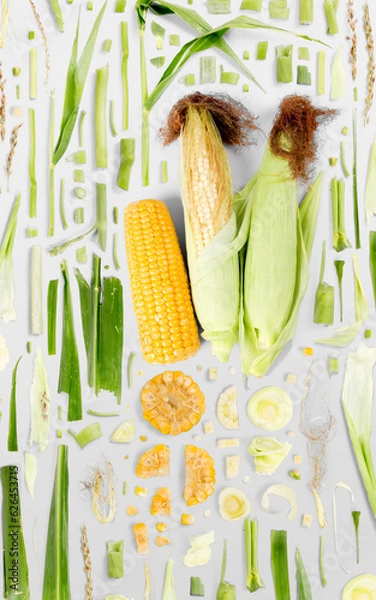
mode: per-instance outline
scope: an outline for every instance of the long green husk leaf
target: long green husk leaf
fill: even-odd
[[[10,403],[9,426],[8,437],[8,441],[7,446],[8,452],[18,452],[18,439],[17,416],[17,374],[19,363],[22,357],[20,357],[17,361],[13,370],[12,378],[12,382]]]
[[[296,574],[298,589],[298,600],[312,600],[312,595],[310,583],[308,577],[301,555],[299,548],[297,548],[295,556],[296,562]]]
[[[74,327],[73,311],[68,270],[66,261],[62,261],[61,268],[64,281],[63,329],[58,392],[64,392],[68,394],[68,421],[82,420],[82,398],[79,359]]]
[[[29,441],[30,447],[34,442],[38,444],[38,450],[43,451],[47,448],[48,442],[48,437],[50,421],[50,392],[47,379],[47,372],[43,360],[42,350],[38,346],[34,367],[34,372],[33,381],[30,390],[31,418],[31,428]]]
[[[22,524],[19,488],[18,467],[14,465],[0,467],[0,475],[2,491],[2,529],[3,547],[4,599],[11,600],[30,600],[29,574]],[[16,559],[14,552],[15,545],[18,549],[18,553]]]
[[[16,232],[18,214],[21,197],[19,193],[16,197],[2,241],[0,249],[0,317],[7,323],[12,320],[16,320],[16,312],[14,304],[14,278],[12,254],[13,250]]]
[[[365,202],[366,216],[368,225],[374,214],[376,214],[376,137],[372,144],[370,153],[368,171],[366,187],[365,194]]]
[[[290,600],[290,588],[288,566],[287,535],[287,531],[283,530],[279,531],[277,530],[271,530],[271,563],[275,594],[276,600]]]
[[[349,353],[347,357],[344,382],[342,392],[342,404],[349,434],[358,466],[373,514],[376,519],[376,478],[370,442],[372,430],[373,392],[373,370],[376,363],[376,349],[367,347],[362,342],[355,353]]]
[[[174,585],[173,570],[174,562],[170,557],[167,562],[165,576],[164,583],[163,587],[162,600],[176,600],[175,583]]]
[[[49,0],[54,16],[57,25],[60,32],[64,32],[64,21],[63,16],[59,2],[59,0]]]
[[[44,572],[42,600],[71,600],[69,569],[69,485],[68,458],[68,446],[64,445],[59,445],[58,450],[53,491],[50,508],[46,549]]]
[[[107,4],[106,0],[96,19],[85,46],[80,59],[77,61],[78,49],[78,42],[80,19],[79,17],[66,78],[66,84],[64,104],[59,136],[56,145],[52,161],[55,166],[63,156],[69,144],[78,116],[80,104],[93,53],[95,48],[95,44],[101,23]]]

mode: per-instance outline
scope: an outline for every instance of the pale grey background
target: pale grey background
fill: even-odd
[[[327,49],[326,78],[327,93],[320,103],[342,109],[339,118],[324,133],[318,168],[326,168],[321,209],[312,259],[312,280],[301,309],[295,342],[262,381],[251,379],[248,392],[243,387],[237,347],[228,364],[221,365],[211,356],[208,344],[203,342],[200,352],[191,361],[175,365],[194,377],[207,395],[207,411],[201,423],[190,432],[175,439],[161,436],[142,420],[138,394],[146,380],[164,369],[147,365],[138,352],[134,365],[134,389],[129,391],[125,384],[120,418],[101,421],[104,437],[83,450],[66,434],[62,440],[70,446],[70,553],[72,600],[83,599],[85,580],[79,542],[82,522],[87,524],[92,555],[96,600],[103,600],[107,593],[119,593],[141,600],[144,588],[143,559],[136,556],[131,527],[137,520],[148,523],[150,530],[150,564],[155,598],[160,598],[166,559],[172,555],[176,563],[174,572],[179,600],[189,599],[189,575],[199,574],[206,585],[206,598],[214,599],[219,579],[222,539],[229,539],[228,580],[237,585],[237,598],[246,599],[242,522],[230,524],[221,520],[216,506],[220,490],[230,483],[246,491],[260,526],[260,571],[266,587],[256,595],[261,600],[274,598],[269,559],[269,530],[287,528],[292,596],[296,597],[294,554],[296,546],[300,547],[316,599],[325,600],[340,598],[341,590],[350,576],[341,571],[334,553],[331,495],[334,483],[344,480],[354,491],[355,503],[352,508],[347,492],[338,491],[340,541],[345,565],[355,574],[374,571],[375,540],[373,519],[357,472],[340,405],[340,393],[347,349],[340,352],[315,346],[315,355],[322,373],[315,391],[316,399],[327,398],[337,419],[337,434],[328,449],[328,470],[322,494],[330,527],[325,531],[327,588],[321,588],[318,573],[318,548],[320,531],[316,520],[314,500],[307,486],[310,475],[305,439],[298,431],[299,409],[304,381],[311,360],[300,353],[323,329],[312,325],[313,299],[318,277],[321,243],[326,238],[330,249],[332,233],[329,188],[330,176],[342,176],[340,166],[328,169],[328,157],[339,154],[340,131],[344,125],[351,126],[352,87],[349,66],[347,70],[348,97],[339,102],[329,102],[329,68],[334,50],[342,43],[347,62],[345,3],[340,4],[340,35],[328,39],[321,3],[316,1],[315,25],[300,31],[325,39],[334,49]],[[181,235],[183,224],[178,182],[178,144],[163,150],[156,133],[176,98],[195,89],[173,83],[151,114],[151,187],[141,188],[140,103],[137,22],[131,1],[124,16],[114,13],[115,0],[110,0],[99,36],[81,107],[87,111],[84,139],[89,158],[85,170],[89,195],[83,203],[73,198],[73,166],[63,159],[56,169],[56,198],[60,177],[66,177],[69,236],[86,228],[72,223],[73,207],[84,203],[86,210],[86,224],[92,222],[93,182],[108,181],[109,232],[115,229],[111,222],[110,208],[115,204],[122,208],[131,201],[149,197],[163,199],[168,205]],[[23,105],[24,121],[15,158],[10,193],[4,193],[1,202],[4,227],[16,191],[23,192],[15,250],[17,321],[0,327],[10,347],[11,361],[0,376],[3,417],[0,422],[1,464],[23,464],[23,451],[28,450],[29,420],[29,392],[34,354],[25,354],[29,328],[29,248],[37,241],[43,245],[44,298],[49,279],[59,276],[60,257],[50,258],[47,253],[52,241],[47,239],[48,97],[43,86],[44,56],[37,32],[39,92],[38,101],[28,101],[28,30],[37,28],[26,0],[13,2],[9,36],[5,50],[1,50],[9,106]],[[108,133],[110,165],[108,173],[94,171],[93,100],[95,69],[110,61],[109,99],[115,99],[117,131],[121,136],[120,19],[128,19],[131,44],[130,64],[131,128],[124,135],[137,137],[137,154],[128,194],[115,187],[120,135],[115,139]],[[267,135],[281,97],[297,91],[315,96],[317,44],[309,44],[313,86],[275,85],[275,44],[294,43],[295,54],[304,41],[263,31],[228,33],[228,39],[241,57],[244,49],[250,49],[250,67],[268,91],[267,96],[251,83],[249,95],[242,92],[243,74],[237,87],[217,84],[213,89],[224,91],[242,100],[260,119],[260,125]],[[33,349],[41,344],[47,366],[52,397],[51,440],[45,453],[39,453],[36,498],[33,502],[21,478],[22,509],[31,579],[32,600],[41,599],[46,532],[56,455],[57,404],[66,405],[66,398],[56,393],[60,355],[47,357],[46,336],[32,338]],[[251,459],[247,454],[247,443],[259,433],[246,418],[246,403],[252,392],[267,384],[280,385],[294,398],[294,417],[286,430],[294,431],[292,452],[272,478],[255,476]],[[193,527],[183,528],[178,524],[185,507],[181,497],[184,473],[184,445],[199,433],[202,437],[199,443],[215,456],[217,475],[216,494],[203,505],[192,509],[197,521]],[[66,73],[80,2],[69,5],[61,0],[65,18],[65,34],[59,34],[53,24],[46,0],[36,2],[47,28],[52,67],[50,88],[56,88],[57,128],[60,121]],[[361,121],[366,70],[366,59],[359,6],[359,195],[363,249],[358,252],[362,279],[370,306],[374,307],[368,268],[368,234],[364,220],[363,192],[370,145],[374,132],[375,109],[371,111],[372,123],[364,130]],[[225,478],[225,456],[238,452],[216,449],[216,439],[228,436],[215,417],[215,404],[221,390],[234,382],[238,386],[242,461],[239,477],[229,483]],[[117,479],[118,507],[115,522],[101,526],[94,518],[81,483],[102,454],[113,461]],[[139,454],[160,441],[169,444],[171,451],[171,477],[144,482],[149,491],[147,499],[137,499],[132,492],[138,482],[133,472]],[[28,129],[27,108],[36,108],[37,130],[38,222],[40,237],[36,240],[26,239],[28,203]],[[160,485],[172,486],[174,514],[169,520],[172,546],[158,549],[154,544],[155,530],[148,510],[151,496]],[[187,536],[213,530],[217,533],[211,561],[207,566],[189,570],[182,565],[182,558],[188,547]],[[290,524],[285,503],[272,500],[276,514],[267,514],[259,507],[262,494],[268,485],[278,482],[288,483],[298,492],[299,516]],[[16,455],[6,454],[6,443],[12,366],[22,353],[18,382],[18,413],[20,452]],[[259,133],[257,147],[231,154],[235,187],[242,187],[259,165],[266,138]],[[97,402],[87,388],[77,289],[72,276],[76,330],[80,351],[85,409],[115,410],[115,400],[103,393]],[[124,374],[128,352],[139,350],[136,326],[130,299],[121,224],[119,254],[126,297]],[[353,323],[353,302],[352,249],[338,257],[329,249],[325,280],[336,286],[333,258],[345,258],[345,324]],[[106,578],[106,540],[125,539],[127,568],[124,580],[118,583]],[[136,439],[130,446],[112,445],[107,439],[124,418],[137,418]],[[353,529],[350,512],[353,507],[361,510],[361,564],[356,567]],[[82,3],[80,43],[81,49],[101,3],[94,0],[94,12],[86,12],[86,2]],[[161,20],[167,34],[179,33],[184,43],[193,33],[171,16]],[[288,476],[293,454],[303,454],[302,481],[294,482]],[[346,181],[347,231],[353,242],[351,180]],[[325,370],[328,354],[340,357],[340,374],[329,380]],[[269,39],[268,61],[261,63],[254,60],[257,41]],[[147,49],[149,58],[158,54],[150,29],[152,14],[148,19]],[[298,31],[297,1],[293,0],[290,21],[281,25]],[[180,74],[195,72],[199,82],[199,57],[193,58]],[[169,183],[160,184],[160,160],[168,160]],[[303,529],[300,522],[303,512],[314,514],[312,529]],[[237,69],[214,49],[207,53],[216,55],[218,74],[220,63],[232,70]],[[208,382],[206,372],[211,365],[219,368],[218,382]],[[139,517],[129,518],[124,514],[128,504],[136,504],[140,509]],[[212,419],[216,432],[204,437],[202,422]],[[114,41],[110,56],[101,51],[103,41],[109,37]],[[298,385],[288,386],[283,381],[288,372],[297,374]],[[150,89],[162,73],[149,65]],[[113,274],[110,234],[108,251],[103,260]],[[55,241],[65,239],[57,212]],[[75,261],[75,248],[65,252],[71,272]],[[167,36],[162,53],[171,58],[177,49],[169,47]],[[67,155],[78,148],[78,134],[75,130]],[[22,66],[22,75],[16,82],[11,73],[12,66]],[[16,102],[14,89],[18,81],[22,87],[22,102]],[[71,425],[77,431],[95,419],[86,415],[84,422]],[[351,137],[346,138],[347,164],[351,165]],[[196,1],[194,7],[207,17],[205,2]],[[226,21],[224,16],[207,16],[212,24]],[[61,294],[59,302],[58,346],[61,333]],[[121,496],[122,480],[128,481],[127,497]],[[232,0],[233,15],[239,12],[239,1]],[[0,147],[3,162],[8,148],[7,142]],[[266,0],[261,19],[268,19]],[[140,434],[149,436],[146,444],[139,441]],[[83,269],[88,277],[91,268],[90,261]],[[336,326],[340,323],[337,295]],[[374,311],[367,326],[374,328]],[[229,366],[236,366],[236,375],[229,374]],[[250,475],[250,484],[243,484],[243,476]],[[95,241],[87,245],[98,253]],[[11,117],[7,131],[17,122]],[[352,345],[355,350],[364,333]],[[286,439],[283,430],[276,437]],[[210,518],[202,516],[209,508]],[[33,543],[36,526],[36,549]],[[2,189],[6,188],[4,173]]]

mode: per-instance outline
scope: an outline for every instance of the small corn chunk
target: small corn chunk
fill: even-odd
[[[146,524],[142,523],[138,523],[133,526],[133,532],[137,548],[138,555],[144,555],[149,553],[148,530]]]
[[[217,440],[217,448],[223,449],[228,448],[238,447],[240,446],[240,442],[238,438],[224,438],[226,439],[221,439]]]
[[[294,455],[293,460],[294,464],[301,464],[302,462],[302,456],[300,455]]]
[[[124,221],[127,257],[131,284],[133,304],[138,324],[142,354],[147,362],[157,364],[172,363],[190,358],[198,351],[200,345],[197,326],[191,301],[189,282],[174,225],[165,203],[154,200],[144,200],[130,204],[124,211]]]
[[[301,475],[300,470],[296,469],[294,469],[289,471],[289,476],[296,480],[300,480],[301,479]]]
[[[139,512],[138,508],[135,506],[131,505],[129,506],[128,506],[126,510],[126,514],[129,516],[136,516]]]
[[[218,379],[218,373],[217,368],[209,368],[208,371],[208,376],[209,380],[214,381]]]
[[[147,489],[146,487],[136,486],[134,492],[136,496],[141,497],[146,497],[147,495]]]
[[[313,519],[312,515],[307,513],[304,513],[302,519],[302,526],[305,527],[311,527]]]
[[[296,384],[297,378],[295,374],[291,373],[288,373],[286,377],[286,383],[289,384]]]
[[[214,428],[213,423],[212,421],[207,421],[203,423],[204,429],[204,433],[207,435],[211,434],[214,432]]]
[[[167,537],[161,536],[157,536],[155,540],[155,542],[158,547],[162,547],[171,543],[169,539]]]
[[[239,472],[241,456],[239,455],[232,455],[234,456],[230,456],[226,457],[226,478],[231,479],[229,478],[233,478],[237,476]]]
[[[192,515],[187,513],[183,513],[181,516],[181,524],[185,526],[193,525],[195,521],[195,517]]]
[[[150,510],[150,515],[169,516],[172,514],[171,497],[171,491],[168,487],[163,487],[158,489],[156,493],[152,499]]]
[[[304,347],[302,351],[303,355],[309,356],[313,356],[314,352],[312,348],[310,347]]]
[[[163,522],[160,522],[156,523],[156,529],[159,533],[163,533],[168,530],[168,524]]]

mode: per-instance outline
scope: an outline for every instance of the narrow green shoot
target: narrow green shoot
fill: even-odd
[[[345,178],[348,178],[350,175],[346,165],[345,146],[345,142],[342,141],[340,144],[340,151],[341,165],[343,173]]]
[[[79,121],[79,144],[80,148],[83,148],[84,146],[84,122],[86,115],[86,111],[82,110],[80,114]]]
[[[370,231],[369,238],[369,258],[371,278],[373,289],[373,293],[375,305],[376,307],[376,231]]]
[[[19,363],[22,357],[20,357],[17,361],[13,370],[12,377],[12,382],[10,403],[9,416],[9,424],[8,435],[7,448],[8,452],[18,452],[18,439],[17,416],[17,374]]]
[[[66,261],[62,261],[61,267],[64,283],[63,323],[62,342],[59,379],[58,386],[58,392],[65,392],[68,396],[68,421],[82,420],[82,398],[79,359],[74,327],[73,310],[68,269]]]
[[[110,102],[109,122],[110,126],[110,130],[113,137],[117,137],[117,132],[115,124],[115,104],[113,98]]]
[[[100,317],[99,313],[100,309],[101,287],[101,258],[95,254],[93,256],[91,287],[91,309],[90,332],[90,342],[88,360],[88,383],[91,388],[95,389],[96,394],[98,393],[100,385],[99,385],[99,375],[97,372],[97,367],[99,355],[98,349],[99,351],[100,335],[99,331],[100,323]]]
[[[298,600],[312,600],[312,593],[310,584],[308,576],[303,562],[299,548],[297,548],[295,556],[296,564],[296,574],[298,590]]]
[[[69,563],[69,493],[68,446],[64,445],[59,445],[58,450],[53,490],[50,508],[45,559],[42,600],[69,600],[71,597],[70,586]]]
[[[16,320],[16,313],[14,299],[14,280],[13,259],[12,257],[17,226],[19,208],[21,199],[20,193],[15,199],[5,232],[4,233],[0,248],[0,287],[1,291],[0,298],[0,317],[7,323],[12,320]]]
[[[103,432],[102,431],[99,423],[95,422],[87,426],[78,433],[74,433],[72,430],[68,429],[68,433],[72,436],[81,448],[82,449],[88,444],[103,436]]]
[[[358,565],[359,563],[359,528],[361,512],[359,511],[352,511],[352,516],[354,527],[355,532],[356,548],[356,561]]]
[[[314,14],[314,0],[299,0],[299,21],[300,25],[309,25],[313,22]]]
[[[98,243],[101,249],[105,252],[107,244],[107,188],[106,184],[102,183],[96,183],[96,217],[97,221],[96,226],[98,234]]]
[[[118,270],[120,269],[120,264],[118,258],[118,233],[115,233],[113,237],[113,258],[115,269]]]
[[[293,80],[292,57],[293,53],[293,44],[286,46],[276,46],[276,57],[277,79],[278,83],[291,83]]]
[[[246,587],[251,593],[265,586],[261,578],[258,567],[258,524],[256,519],[251,520],[247,518],[244,523],[244,531],[246,555]]]
[[[37,192],[36,169],[36,134],[35,113],[35,109],[31,108],[29,110],[29,136],[30,134],[29,143],[29,214],[30,218],[35,218],[37,214]]]
[[[95,411],[91,409],[88,409],[87,412],[89,415],[97,417],[116,417],[120,416],[120,412],[101,412]]]
[[[31,249],[31,285],[30,308],[30,316],[31,334],[36,335],[41,335],[43,332],[43,284],[42,261],[42,250],[40,245],[34,245]]]
[[[132,389],[133,383],[133,370],[132,370],[134,358],[135,358],[135,352],[131,352],[128,359],[127,373],[128,385],[128,389]]]
[[[343,287],[342,283],[343,277],[343,272],[345,264],[345,260],[335,260],[334,263],[335,268],[337,276],[339,290],[340,308],[340,320],[342,323],[343,319]]]
[[[284,530],[271,530],[271,559],[272,573],[276,600],[290,600],[291,596],[290,591],[288,564],[287,537],[287,532]]]
[[[358,190],[358,171],[357,167],[358,143],[358,135],[357,110],[354,106],[352,116],[353,146],[353,212],[355,235],[355,245],[356,249],[360,249],[361,247],[360,226],[359,221],[359,213]]]
[[[129,50],[128,27],[127,22],[123,21],[121,23],[121,49],[122,53],[121,68],[122,92],[123,92],[123,111],[122,126],[124,131],[128,130],[129,124],[129,91],[128,72]]]
[[[64,21],[62,11],[59,2],[59,0],[49,0],[54,16],[57,25],[60,32],[64,32]]]
[[[49,281],[47,300],[48,329],[48,353],[50,356],[56,354],[56,334],[57,312],[58,287],[59,281],[57,278]]]
[[[19,485],[19,471],[18,466],[14,465],[0,467],[0,477],[2,492],[2,526],[3,570],[4,575],[3,582],[3,598],[11,600],[30,600],[29,571],[22,525]],[[12,576],[15,566],[17,575],[17,589],[15,590]],[[17,556],[15,556],[15,541],[17,548]]]
[[[317,58],[317,94],[320,95],[324,95],[325,93],[325,51],[318,51]]]
[[[63,177],[60,182],[60,216],[63,229],[65,229],[69,226],[66,220],[65,209],[65,180]]]
[[[345,185],[343,179],[332,178],[331,183],[332,216],[333,224],[333,247],[338,253],[351,246],[346,234],[345,227]]]
[[[30,71],[29,75],[30,79],[29,82],[29,95],[30,99],[37,99],[37,51],[36,47],[31,47],[29,51],[29,69]]]
[[[78,47],[78,42],[80,19],[78,19],[77,27],[72,49],[70,61],[67,72],[64,105],[60,128],[59,136],[55,148],[52,162],[56,165],[65,153],[68,147],[78,116],[80,104],[83,93],[86,80],[95,46],[96,39],[99,31],[100,26],[107,4],[106,0],[96,19],[80,59],[77,61]]]
[[[54,235],[55,227],[55,176],[54,165],[52,161],[54,148],[55,122],[55,91],[53,90],[50,96],[50,107],[49,130],[49,213],[48,236],[52,237]]]
[[[168,181],[168,162],[165,160],[164,159],[161,163],[161,175],[162,183],[167,183]]]
[[[319,562],[319,567],[321,583],[324,588],[327,584],[324,567],[324,537],[322,534],[320,537]]]
[[[227,559],[227,540],[224,540],[223,545],[222,561],[221,572],[221,577],[218,589],[217,588],[216,600],[236,600],[236,589],[234,585],[229,583],[225,580],[226,573]]]
[[[124,138],[120,140],[120,162],[118,174],[117,179],[117,186],[124,190],[129,190],[129,187],[131,172],[135,159],[135,138]]]
[[[149,110],[146,109],[146,102],[148,98],[147,68],[146,63],[145,38],[145,22],[144,25],[139,27],[139,42],[140,64],[141,99],[142,101],[142,175],[142,186],[149,186],[149,172],[150,150],[149,127]]]
[[[108,64],[106,66],[96,70],[95,99],[95,108],[94,112],[95,116],[94,120],[95,142],[95,148],[96,168],[107,168],[108,164],[107,133],[107,95],[108,81],[109,67]]]

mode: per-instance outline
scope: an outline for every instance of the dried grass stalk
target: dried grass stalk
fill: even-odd
[[[92,565],[90,553],[90,549],[88,541],[86,525],[83,525],[81,529],[82,533],[81,538],[81,548],[84,560],[84,570],[86,574],[87,581],[85,587],[85,600],[93,600],[93,592],[92,569]]]
[[[40,16],[33,0],[29,0],[31,8],[39,29],[41,36],[43,44],[45,55],[45,67],[46,71],[45,84],[46,89],[48,90],[49,77],[50,69],[51,69],[50,64],[50,57],[48,45],[47,38],[44,26]]]
[[[356,29],[357,19],[355,19],[354,8],[354,0],[348,0],[347,7],[347,19],[351,32],[351,36],[347,36],[347,39],[351,41],[351,44],[349,54],[349,63],[351,66],[351,71],[353,82],[355,82],[357,77],[357,48],[358,42],[357,38]]]
[[[23,123],[21,123],[14,127],[11,133],[10,144],[10,150],[7,158],[6,165],[6,170],[8,178],[8,191],[9,189],[10,181],[10,177],[12,173],[12,165],[15,152],[18,141],[18,133],[20,128],[22,127]]]
[[[375,58],[374,40],[370,15],[368,2],[364,7],[364,12],[363,23],[366,40],[366,46],[369,58],[367,66],[367,93],[365,102],[364,117],[364,125],[367,125],[370,121],[370,112],[374,98],[374,89],[376,69]]]

